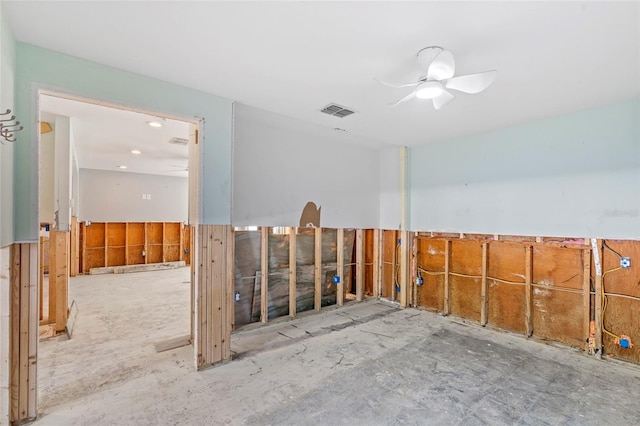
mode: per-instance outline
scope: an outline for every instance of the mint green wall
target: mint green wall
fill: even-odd
[[[14,143],[5,142],[4,145],[0,145],[0,247],[13,243],[14,239],[13,201],[13,159]],[[14,75],[15,53],[15,42],[11,31],[1,7],[0,9],[0,112],[4,112],[8,108],[14,110]],[[25,136],[20,132],[16,144],[23,143]]]
[[[15,240],[36,240],[38,233],[37,207],[38,203],[37,177],[38,161],[36,125],[38,112],[36,103],[38,89],[47,89],[154,112],[189,118],[201,117],[205,119],[201,152],[200,209],[200,222],[207,224],[230,224],[232,132],[232,102],[217,96],[101,65],[23,43],[16,43],[16,108],[19,119],[28,124],[22,136],[22,143],[16,144],[14,158],[15,218]]]
[[[626,238],[640,238],[640,99],[623,102],[456,140],[420,146],[410,150],[410,178],[411,228],[415,230],[527,235]]]

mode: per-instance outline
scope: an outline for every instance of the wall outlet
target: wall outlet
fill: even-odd
[[[630,268],[630,257],[621,257],[620,262],[620,266],[623,268]]]
[[[240,301],[240,293],[241,292],[237,291],[235,293],[235,301],[238,302]]]

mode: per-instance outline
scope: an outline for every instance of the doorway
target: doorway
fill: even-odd
[[[41,316],[39,358],[39,411],[46,413],[48,408],[117,384],[120,380],[141,375],[165,358],[156,354],[173,350],[176,361],[190,369],[194,369],[192,304],[194,287],[192,268],[194,209],[197,204],[197,181],[189,175],[189,168],[197,154],[198,122],[129,109],[50,92],[39,94],[40,118],[40,164],[41,282]],[[42,132],[44,122],[50,130]],[[62,310],[67,315],[55,315]]]

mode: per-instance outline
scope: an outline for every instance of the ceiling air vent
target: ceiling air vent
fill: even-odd
[[[170,145],[171,144],[180,145],[186,146],[188,143],[188,139],[184,138],[176,137],[174,137],[169,140]]]
[[[321,110],[321,112],[341,118],[350,115],[354,113],[354,111],[339,105],[335,104],[329,104]]]

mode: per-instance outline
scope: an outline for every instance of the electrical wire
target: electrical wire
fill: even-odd
[[[602,276],[602,298],[603,308],[601,318],[601,328],[603,332],[614,338],[616,342],[620,340],[620,336],[617,335],[609,331],[605,328],[604,321],[605,314],[608,302],[604,285],[604,277],[609,273],[623,269],[620,266],[615,268],[605,271]],[[603,240],[604,247],[606,247],[614,253],[620,256],[620,255],[611,249],[606,246],[606,242],[605,244]]]
[[[622,257],[619,253],[612,249],[607,245],[606,241],[603,240],[602,243],[603,243],[603,247],[613,253],[617,256],[618,256],[618,258],[622,259]]]
[[[486,277],[488,280],[492,280],[508,284],[523,285],[527,283],[521,282],[517,282],[505,280],[493,277],[488,276]],[[448,272],[448,274],[451,275],[466,278],[478,279],[482,279],[482,276],[464,274],[453,272]],[[419,271],[428,275],[432,275],[436,276],[441,275],[445,275],[447,272],[433,271],[429,271],[419,267],[418,268]]]

